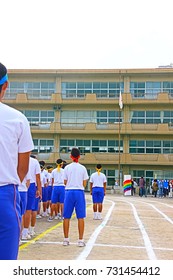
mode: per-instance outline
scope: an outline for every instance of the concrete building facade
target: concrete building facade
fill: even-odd
[[[108,180],[108,187],[114,186],[116,181],[122,185],[124,175],[129,174],[137,180],[143,175],[148,184],[153,178],[164,179],[173,179],[173,170],[172,166],[173,160],[173,68],[156,68],[152,69],[134,69],[80,70],[9,70],[9,86],[3,102],[23,112],[29,120],[35,148],[33,152],[37,154],[38,160],[45,160],[46,164],[54,164],[59,157],[70,163],[69,153],[74,146],[80,148],[81,154],[80,162],[85,165],[89,173],[93,172],[97,163],[101,163]],[[122,96],[123,108],[120,109],[119,102],[120,92]]]

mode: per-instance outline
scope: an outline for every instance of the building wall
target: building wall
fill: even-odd
[[[60,157],[70,163],[69,153],[71,149],[63,151],[60,148],[60,141],[65,140],[82,140],[86,143],[90,142],[90,153],[82,147],[85,151],[81,156],[80,162],[86,166],[90,173],[93,172],[96,164],[101,162],[104,171],[109,178],[109,185],[114,185],[115,180],[119,180],[122,186],[123,175],[130,174],[137,179],[141,176],[146,177],[148,183],[154,177],[160,177],[160,179],[172,179],[173,175],[172,167],[173,159],[173,126],[171,121],[166,123],[164,116],[173,111],[173,69],[122,69],[100,70],[9,70],[9,77],[10,87],[7,93],[4,102],[26,113],[26,111],[40,111],[40,119],[36,123],[32,124],[31,128],[33,139],[39,139],[38,144],[39,153],[37,155],[39,160],[44,159],[47,164],[55,164],[56,159]],[[61,83],[78,83],[77,86],[82,87],[82,83],[86,83],[86,88],[92,82],[92,91],[85,94],[80,89],[75,92],[64,93]],[[93,147],[94,139],[101,143],[105,140],[108,146],[112,141],[116,141],[116,152],[109,152],[114,147]],[[139,147],[137,152],[130,152],[130,143],[137,140],[140,144],[143,140],[147,146],[149,142],[153,147]],[[132,123],[132,116],[137,111],[146,113],[145,120],[143,123]],[[54,111],[54,121],[44,121],[44,111]],[[48,86],[44,83],[55,83],[55,92],[51,94],[51,92],[46,93],[44,87]],[[104,83],[108,83],[111,88],[115,82],[120,87],[106,93],[104,87]],[[45,139],[48,146],[49,140],[54,140],[53,146],[50,150],[40,145]],[[80,116],[75,119],[71,117],[66,118],[66,124],[62,117],[72,111]],[[110,113],[106,120],[102,122],[98,116],[100,111]],[[31,89],[33,82],[42,83],[40,91]],[[123,109],[119,110],[119,94],[121,90],[123,101]],[[146,117],[154,112],[161,115],[157,123],[157,116],[150,117]],[[115,121],[113,123],[111,116],[112,112],[116,112]],[[94,89],[97,85],[97,83],[101,83],[100,94],[98,88]],[[132,82],[138,87],[132,92]],[[123,151],[120,152],[120,139],[123,144]],[[21,83],[16,88],[14,82]],[[85,115],[88,117],[88,121],[83,120]],[[164,149],[163,145],[168,146],[168,150]],[[138,122],[140,117],[136,117],[135,121]],[[162,149],[156,146],[161,143]],[[140,149],[147,151],[140,153]]]

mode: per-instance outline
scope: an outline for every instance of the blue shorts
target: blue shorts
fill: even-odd
[[[52,193],[52,186],[48,186],[47,189],[48,187],[48,201],[52,200],[51,199]]]
[[[93,188],[92,189],[92,200],[94,204],[97,203],[102,203],[104,198],[104,188],[102,187],[95,187]]]
[[[47,202],[48,200],[48,187],[42,187],[42,202]]]
[[[27,201],[27,192],[25,191],[21,192],[23,191],[19,191],[20,196],[21,200],[21,214],[24,215],[26,211]]]
[[[74,208],[76,213],[77,219],[82,219],[86,217],[86,206],[85,195],[83,190],[76,190],[72,189],[74,190],[66,190],[65,192],[64,209],[64,218],[66,219],[70,219],[72,215]]]
[[[36,197],[35,200],[34,207],[33,205],[32,211],[38,211],[39,209],[39,207],[40,197]]]
[[[4,186],[0,186],[0,260],[16,260],[18,255],[19,242],[20,236],[21,218],[20,197],[17,186],[11,184]]]
[[[57,203],[62,203],[60,204],[64,203],[65,195],[65,187],[63,186],[54,186],[53,189],[52,194],[51,201],[53,204]]]
[[[32,210],[32,209],[34,206],[36,194],[36,187],[35,183],[31,183],[28,189],[27,196],[27,203],[26,210]]]

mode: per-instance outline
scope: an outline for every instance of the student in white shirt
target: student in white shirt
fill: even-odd
[[[48,186],[48,197],[47,206],[47,210],[46,210],[49,215],[51,211],[51,204],[52,188],[52,176],[53,166],[51,165],[47,165],[49,166],[46,166],[47,171],[48,173],[47,172]]]
[[[42,162],[39,162],[41,170],[40,179],[41,179],[42,195],[42,207],[43,211],[42,213],[42,217],[46,217],[50,215],[47,213],[47,209],[48,193],[48,182],[47,173],[48,173],[44,168],[44,166],[40,163]]]
[[[22,232],[22,236],[21,238],[22,240],[26,240],[31,239],[31,235],[29,231],[29,229],[31,222],[32,212],[35,207],[35,203],[36,197],[38,197],[41,192],[41,186],[38,186],[39,189],[37,191],[36,178],[36,174],[40,174],[40,168],[37,159],[33,158],[31,154],[29,164],[29,171],[31,179],[30,178],[30,183],[27,194],[27,200],[26,211],[24,215],[24,227]],[[39,172],[38,170],[39,167]],[[38,193],[39,191],[39,195]]]
[[[101,215],[103,207],[103,203],[104,197],[106,193],[106,189],[107,181],[105,174],[101,172],[102,168],[102,166],[101,164],[97,164],[96,168],[96,172],[92,173],[90,179],[90,192],[92,196],[93,204],[94,219],[102,219]]]
[[[18,252],[20,236],[21,220],[20,197],[18,189],[18,185],[22,182],[28,172],[29,160],[29,156],[34,147],[31,135],[29,124],[25,116],[20,112],[2,103],[3,98],[8,85],[8,76],[6,67],[0,62],[0,158],[0,168],[1,172],[0,177],[0,260],[16,260],[18,256]]]
[[[88,174],[86,168],[78,162],[79,156],[80,158],[80,153],[78,149],[77,148],[73,148],[71,152],[71,158],[73,162],[67,165],[64,170],[65,197],[64,204],[64,217],[63,224],[64,236],[64,240],[63,245],[65,246],[69,245],[69,229],[70,221],[74,208],[75,210],[78,221],[78,231],[79,235],[78,246],[82,247],[85,246],[84,239],[83,241],[84,229],[84,219],[86,216],[86,203],[85,199],[84,188],[86,187],[88,178]]]
[[[63,162],[62,159],[58,159],[56,162],[57,166],[52,172],[52,184],[53,188],[51,200],[51,213],[49,219],[48,217],[48,221],[52,221],[53,219],[53,212],[58,213],[57,204],[58,202],[60,205],[60,212],[61,216],[55,216],[55,219],[60,218],[58,219],[62,219],[64,204],[65,192],[64,177],[63,179],[64,169],[61,167],[63,166]]]
[[[22,232],[24,224],[24,222],[23,215],[24,215],[26,211],[27,201],[27,193],[30,183],[30,177],[29,170],[23,181],[19,184],[18,188],[21,200],[21,213],[22,217],[21,228],[21,232]]]
[[[34,207],[32,208],[31,217],[31,221],[29,230],[29,234],[31,237],[35,235],[36,234],[35,231],[36,220],[37,212],[39,208],[39,201],[41,200],[42,196],[42,192],[41,183],[40,174],[41,172],[39,163],[35,155],[32,154],[30,157],[31,157],[30,162],[29,169],[31,173],[32,182],[35,183],[36,187],[36,191]]]

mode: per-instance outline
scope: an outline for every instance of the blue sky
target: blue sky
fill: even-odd
[[[155,68],[161,65],[167,65],[173,62],[172,10],[173,4],[173,0],[68,0],[5,0],[1,5],[1,18],[0,16],[1,27],[0,61],[11,69],[83,69],[140,68]]]

